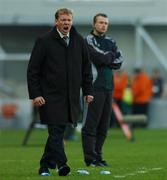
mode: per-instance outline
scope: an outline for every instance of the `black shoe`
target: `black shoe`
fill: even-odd
[[[97,166],[106,167],[108,166],[107,162],[104,160],[98,160],[100,161],[96,161],[96,164]]]
[[[50,176],[50,173],[48,168],[44,167],[40,167],[39,172],[38,171],[39,175],[44,176]]]
[[[87,162],[86,161],[86,166],[90,166],[94,167],[97,166],[97,161],[95,160]]]
[[[70,167],[66,165],[64,165],[58,168],[58,175],[61,176],[65,176],[69,174],[70,172]]]

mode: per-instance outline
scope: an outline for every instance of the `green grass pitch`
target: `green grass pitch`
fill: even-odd
[[[104,146],[104,159],[109,163],[110,167],[105,168],[97,167],[86,167],[84,164],[82,151],[80,133],[77,134],[78,138],[76,141],[70,142],[65,142],[65,147],[68,158],[68,163],[71,168],[71,174],[66,177],[60,177],[57,175],[55,170],[51,170],[51,177],[40,177],[37,173],[39,166],[39,160],[43,152],[44,145],[47,137],[47,131],[43,130],[35,129],[32,133],[27,146],[22,146],[22,141],[26,131],[20,130],[0,130],[0,180],[47,180],[62,180],[60,179],[81,180],[94,180],[123,180],[167,180],[167,129],[135,129],[134,131],[135,141],[130,142],[125,138],[120,129],[110,129],[108,135],[107,139]],[[81,175],[77,174],[77,169],[84,169],[89,171],[91,175]],[[111,175],[101,175],[100,172],[102,170],[107,170],[111,171]]]

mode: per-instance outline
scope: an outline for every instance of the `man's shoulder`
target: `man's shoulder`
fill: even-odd
[[[93,39],[95,38],[93,34],[90,34],[86,36],[85,39],[88,44],[92,44],[94,40]]]
[[[91,40],[95,39],[96,36],[93,34],[91,33],[87,35],[86,38],[87,41],[93,41]],[[106,35],[101,39],[104,39],[111,42],[111,43],[115,43],[115,40],[111,37]]]
[[[50,38],[51,37],[50,32],[46,32],[46,33],[39,35],[36,39],[37,44],[38,43],[42,43],[42,44],[47,42]]]
[[[78,32],[77,31],[76,35],[79,40],[83,41],[84,39],[82,35]]]
[[[89,34],[86,36],[86,40],[88,38],[89,39],[90,38],[94,38],[94,35],[93,34]]]
[[[104,38],[108,41],[112,42],[110,43],[115,43],[116,41],[110,36],[105,36]]]
[[[51,36],[51,31],[47,31],[49,32],[46,32],[38,37],[40,38],[40,39],[45,41],[46,40],[50,38]]]
[[[74,26],[72,26],[71,31],[72,36],[78,36],[76,37],[80,39],[83,40],[83,36],[78,32]]]

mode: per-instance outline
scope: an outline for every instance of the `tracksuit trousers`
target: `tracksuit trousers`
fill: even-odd
[[[87,165],[95,160],[102,160],[102,148],[106,138],[108,129],[109,127],[111,115],[111,100],[112,92],[110,91],[100,92],[96,91],[95,93],[94,91],[94,101],[89,104],[88,109],[87,115],[85,120],[83,120],[82,135],[82,142],[84,157],[85,162]]]

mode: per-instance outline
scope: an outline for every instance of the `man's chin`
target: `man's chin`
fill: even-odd
[[[66,35],[70,32],[68,31],[63,31],[62,34],[64,35]]]
[[[70,32],[70,28],[66,29],[63,29],[63,34],[68,34]]]

